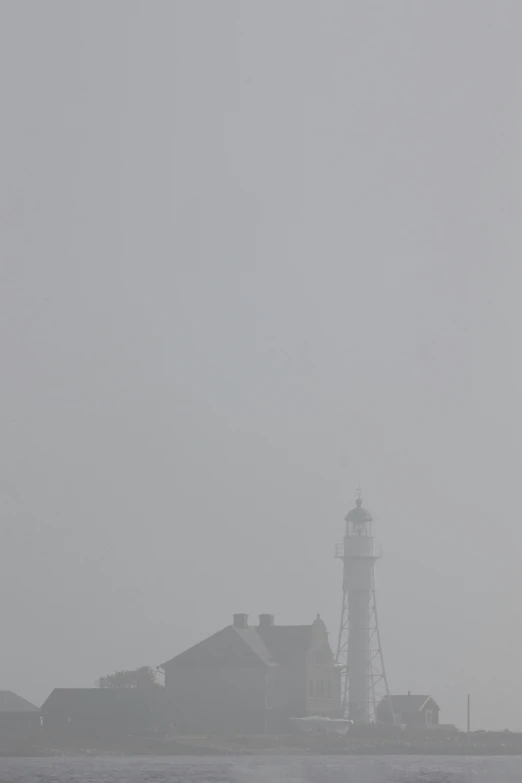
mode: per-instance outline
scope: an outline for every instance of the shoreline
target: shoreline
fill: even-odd
[[[49,758],[83,758],[186,758],[203,759],[218,758],[224,761],[228,758],[283,757],[308,757],[342,758],[354,756],[361,757],[401,757],[405,756],[418,757],[481,757],[485,758],[504,757],[522,757],[522,748],[505,749],[443,748],[438,749],[417,747],[409,749],[383,749],[371,748],[331,750],[333,749],[279,748],[251,750],[208,748],[198,750],[192,749],[167,750],[164,752],[141,750],[132,751],[115,749],[109,750],[82,748],[62,750],[56,749],[44,749],[21,751],[0,750],[0,758],[31,758],[38,759]]]
[[[140,736],[104,736],[74,737],[62,735],[41,735],[30,738],[0,742],[0,758],[113,757],[144,757],[159,758],[172,757],[203,758],[262,757],[271,756],[290,757],[321,756],[330,758],[352,756],[410,756],[435,757],[439,756],[470,757],[522,756],[522,734],[507,732],[477,732],[469,735],[460,732],[451,736],[437,737],[423,733],[398,736],[368,734],[338,735],[329,734],[204,736],[198,735],[178,735],[167,738]]]

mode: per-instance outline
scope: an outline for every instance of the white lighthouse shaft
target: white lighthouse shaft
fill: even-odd
[[[375,600],[374,573],[374,564],[380,555],[372,534],[370,513],[362,507],[362,502],[358,498],[356,508],[346,516],[346,530],[343,542],[337,549],[336,554],[343,562],[343,602],[337,654],[337,662],[342,667],[343,681],[343,703],[345,716],[359,723],[368,723],[375,721],[378,693],[380,683],[383,696],[387,694],[387,686],[380,646]]]
[[[373,585],[373,538],[364,536],[346,536],[344,542],[344,589],[348,595],[348,639],[347,660],[348,686],[348,711],[350,718],[359,722],[368,723],[370,719],[371,686],[370,675],[370,602]]]

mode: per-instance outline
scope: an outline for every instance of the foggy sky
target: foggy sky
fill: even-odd
[[[83,0],[4,0],[0,7],[0,38],[1,360],[0,580],[1,604],[0,684],[41,705],[53,686],[86,686],[113,669],[160,663],[230,622],[232,612],[272,612],[280,623],[309,623],[320,611],[335,643],[341,605],[341,567],[332,552],[360,481],[386,554],[377,567],[378,602],[386,666],[392,691],[432,693],[441,705],[441,721],[465,725],[466,693],[471,692],[475,727],[522,729],[520,661],[522,645],[520,339],[522,155],[522,6],[515,0],[364,0]]]

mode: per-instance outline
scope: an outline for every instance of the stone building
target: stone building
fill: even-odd
[[[341,677],[329,644],[327,630],[319,615],[312,624],[303,626],[277,626],[272,615],[262,613],[256,626],[248,625],[248,614],[235,614],[233,623],[163,664],[166,686],[176,727],[182,733],[205,734],[272,733],[292,730],[291,718],[319,715],[327,717],[341,717]]]

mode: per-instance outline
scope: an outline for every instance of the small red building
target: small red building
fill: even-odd
[[[440,708],[432,697],[428,695],[418,695],[409,693],[405,695],[388,695],[379,704],[377,708],[377,720],[381,722],[420,728],[438,724]]]

